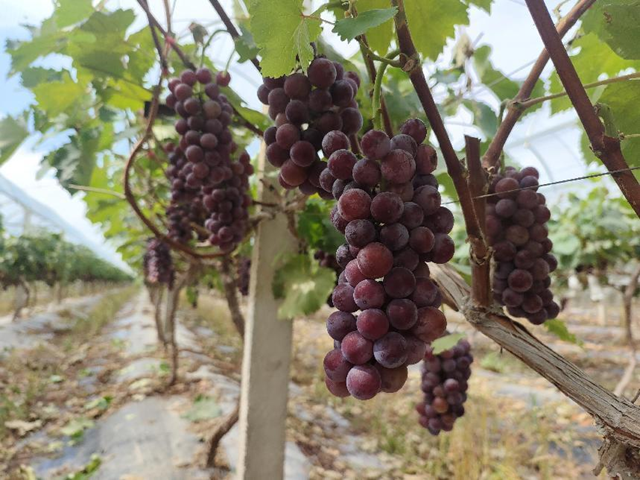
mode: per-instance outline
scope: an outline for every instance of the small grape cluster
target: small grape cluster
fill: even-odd
[[[355,99],[361,81],[355,72],[345,72],[341,64],[319,56],[310,65],[306,74],[297,72],[285,77],[273,78],[265,78],[257,93],[261,102],[269,107],[269,114],[276,124],[264,131],[264,139],[267,145],[266,155],[269,162],[274,166],[280,169],[279,182],[284,189],[298,189],[306,195],[318,194],[326,200],[332,196],[321,188],[319,179],[321,173],[326,167],[326,162],[319,159],[318,152],[323,148],[325,135],[333,131],[340,131],[347,135],[354,135],[362,129],[363,119]]]
[[[170,249],[165,243],[158,239],[154,238],[148,241],[146,247],[146,251],[143,257],[143,269],[146,282],[153,285],[164,284],[170,287],[173,285],[175,274]]]
[[[331,213],[332,224],[345,236],[347,243],[338,248],[335,258],[344,270],[331,297],[337,310],[327,319],[327,330],[335,342],[335,349],[327,354],[324,363],[327,387],[335,396],[354,396],[362,400],[373,398],[379,391],[391,393],[400,389],[407,379],[407,366],[419,362],[423,357],[427,344],[442,335],[446,327],[445,315],[438,309],[442,302],[440,292],[430,278],[429,269],[425,262],[447,263],[454,255],[454,243],[448,234],[453,227],[453,214],[442,205],[436,178],[432,175],[437,163],[436,151],[429,145],[424,143],[427,133],[426,125],[418,119],[410,119],[401,126],[401,133],[390,139],[383,131],[371,130],[362,137],[362,151],[366,157],[359,160],[347,147],[345,134],[338,131],[330,132],[323,141],[324,153],[329,156],[328,167],[321,175],[321,186],[339,201]]]
[[[195,72],[191,70],[184,70],[180,76],[169,81],[170,94],[166,98],[167,105],[175,110],[181,118],[175,122],[175,128],[181,139],[170,160],[171,165],[166,173],[172,182],[172,201],[176,207],[172,211],[181,234],[186,238],[186,227],[178,216],[194,209],[198,218],[209,217],[202,222],[210,234],[208,241],[224,252],[232,251],[242,240],[248,227],[248,208],[251,204],[248,177],[254,172],[248,154],[243,151],[236,155],[238,147],[229,128],[234,110],[224,94],[220,93],[220,86],[227,86],[231,77],[222,71],[214,79],[210,70],[202,68]]]
[[[545,196],[537,192],[539,173],[534,167],[526,167],[519,171],[512,167],[506,167],[503,175],[497,175],[491,183],[490,192],[497,195],[489,197],[486,214],[486,229],[489,243],[493,249],[493,257],[495,261],[492,285],[495,300],[507,307],[509,314],[518,317],[524,317],[537,326],[557,316],[561,308],[553,299],[553,294],[549,288],[551,283],[549,274],[557,268],[557,259],[550,253],[553,245],[548,236],[547,222],[550,218],[550,211],[546,206]]]
[[[424,400],[415,407],[420,416],[419,423],[433,435],[437,435],[442,431],[451,431],[457,418],[461,417],[465,414],[464,404],[467,399],[468,381],[470,377],[473,358],[468,340],[461,339],[455,346],[436,355],[430,345],[425,354],[422,369],[422,379],[421,388],[424,393]]]
[[[238,260],[237,267],[237,287],[239,291],[243,296],[247,296],[249,292],[251,261],[250,257],[243,257]]]

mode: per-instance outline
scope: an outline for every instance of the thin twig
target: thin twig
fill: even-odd
[[[241,36],[229,17],[221,5],[218,0],[209,0],[211,4],[216,11],[221,20],[225,26],[225,27],[234,40],[240,38]],[[251,61],[258,71],[260,72],[260,63],[256,58],[252,58]]]
[[[543,0],[526,0],[527,5],[542,39],[556,68],[559,77],[572,103],[588,137],[594,154],[599,158],[609,171],[618,171],[629,167],[620,149],[620,139],[606,134],[605,129],[585,90],[557,31],[554,26],[550,15]],[[612,176],[636,213],[640,218],[640,185],[634,175],[630,172],[622,172]]]
[[[169,34],[167,32],[152,14],[145,0],[137,0],[138,3],[148,16],[150,23],[158,29],[165,39],[165,40],[176,53],[186,67],[193,70],[197,70],[196,66],[182,50],[177,43],[175,38]]]
[[[169,67],[161,44],[157,34],[156,29],[151,18],[151,14],[150,9],[146,0],[140,0],[139,3],[144,8],[147,15],[150,30],[154,44],[159,56],[161,64],[161,67],[165,70]]]
[[[362,44],[369,46],[366,35],[361,35],[361,49],[370,80],[374,85],[378,82],[381,84],[384,77],[384,69],[386,68],[386,64],[382,65],[379,74],[376,70],[376,68],[372,58],[368,55],[366,50],[362,49]],[[384,97],[383,95],[380,95],[380,113],[382,117],[385,131],[389,137],[393,137],[393,128]],[[371,94],[372,98],[374,93],[372,90]]]
[[[510,102],[513,107],[521,109],[526,109],[543,102],[563,97],[568,95],[566,91],[563,91],[558,93],[535,98],[520,102],[515,100]],[[631,74],[619,76],[590,83],[583,85],[585,89],[589,89],[610,84],[619,83],[634,79],[640,78],[640,72],[636,72]]]
[[[505,144],[513,129],[523,112],[516,109],[510,109],[500,125],[483,158],[483,163],[486,168],[495,167],[499,160]],[[521,101],[526,101],[530,96],[533,91],[538,80],[549,60],[549,55],[547,50],[543,50],[540,54],[531,71],[523,83],[519,91],[514,100]],[[573,27],[578,20],[595,2],[595,0],[580,0],[561,22],[557,24],[557,32],[562,37]]]

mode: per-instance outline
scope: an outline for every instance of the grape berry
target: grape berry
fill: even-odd
[[[147,241],[146,251],[143,258],[143,269],[146,282],[153,285],[164,284],[171,288],[174,281],[175,273],[170,250],[168,246],[159,239],[154,238]]]

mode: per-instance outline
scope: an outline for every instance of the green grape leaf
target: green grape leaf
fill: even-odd
[[[32,89],[39,108],[44,111],[50,117],[54,117],[64,112],[73,105],[77,103],[78,99],[83,97],[86,93],[86,87],[74,81],[66,71],[61,80],[47,83],[41,83]]]
[[[331,222],[329,217],[331,209],[331,204],[323,200],[312,197],[306,203],[303,210],[298,215],[298,220],[297,229],[298,233],[307,243],[312,250],[321,250],[330,254],[334,253],[338,247],[344,243],[344,236],[337,231]]]
[[[600,98],[600,103],[605,104],[611,108],[616,126],[621,133],[628,134],[640,134],[640,115],[638,114],[637,101],[640,97],[640,81],[627,81],[627,82],[612,84],[607,87]],[[628,164],[631,166],[640,166],[640,138],[628,138],[623,141],[621,147]]]
[[[6,51],[11,57],[11,69],[10,73],[14,74],[23,70],[29,66],[37,59],[48,55],[52,53],[59,53],[64,50],[67,42],[67,33],[62,31],[58,31],[52,33],[35,35],[31,40],[22,42],[14,41],[7,41],[6,47]]]
[[[405,0],[405,6],[408,24],[412,33],[417,50],[426,58],[436,60],[443,49],[448,38],[453,38],[456,25],[467,25],[469,21],[466,5],[460,0],[449,0],[445,2],[441,0]]]
[[[501,100],[512,99],[516,97],[520,87],[518,83],[508,78],[501,72],[493,67],[490,58],[492,49],[488,46],[481,46],[474,51],[473,58],[475,69],[482,83],[488,88],[493,91],[496,96]]]
[[[490,139],[494,137],[497,131],[498,125],[498,119],[496,114],[490,106],[482,102],[471,100],[465,100],[463,103],[466,108],[474,115],[474,125],[480,128],[487,139]]]
[[[572,333],[568,329],[566,323],[561,320],[557,319],[550,319],[544,322],[544,326],[548,332],[556,336],[561,340],[581,346],[583,345],[583,341],[579,339]]]
[[[275,273],[272,286],[274,297],[283,300],[277,313],[281,319],[292,319],[301,315],[308,315],[315,312],[325,303],[335,284],[335,273],[331,270],[319,266],[316,261],[312,259],[307,255],[291,255],[280,260],[284,260]]]
[[[393,8],[377,9],[360,12],[357,17],[344,18],[337,20],[333,29],[334,33],[338,34],[340,38],[347,41],[355,39],[356,37],[366,33],[371,29],[381,25],[394,17],[397,11],[397,7],[391,7]]]
[[[39,84],[62,80],[63,76],[63,72],[61,71],[38,67],[29,67],[22,71],[21,76],[22,85],[26,88],[32,89],[34,87]]]
[[[623,59],[640,59],[640,0],[606,0],[604,1],[596,2],[585,16],[583,24],[586,32],[593,32]]]
[[[241,35],[235,39],[235,47],[239,57],[238,62],[242,63],[257,57],[259,53],[259,50],[255,43],[254,39],[251,33],[242,22],[239,26]]]
[[[310,43],[317,39],[321,32],[321,20],[304,16],[303,9],[303,0],[255,0],[248,3],[251,30],[262,57],[261,64],[263,76],[277,77],[290,73],[296,66],[298,61],[304,70],[310,64],[314,53]]]
[[[466,336],[462,333],[456,333],[444,336],[432,342],[431,346],[435,355],[439,354],[454,347],[461,339]]]
[[[10,158],[15,151],[29,135],[28,127],[25,121],[21,118],[15,118],[8,116],[0,120],[0,165]]]
[[[58,0],[56,8],[53,17],[55,23],[58,28],[63,28],[80,22],[87,19],[94,11],[91,0]]]
[[[479,8],[486,11],[487,13],[491,13],[491,7],[493,0],[465,0],[466,3],[474,5]]]
[[[382,55],[387,53],[393,37],[394,26],[392,21],[388,20],[368,30],[367,38],[370,48]],[[387,8],[390,2],[387,0],[368,0],[365,2],[359,2],[357,5],[359,15],[363,15],[367,12]]]

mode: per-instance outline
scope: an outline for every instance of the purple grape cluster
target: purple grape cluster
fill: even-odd
[[[437,163],[436,151],[425,143],[427,128],[420,120],[410,119],[401,126],[401,133],[390,139],[383,131],[371,130],[363,136],[361,145],[365,158],[360,159],[344,146],[343,132],[329,132],[325,138],[325,154],[329,156],[328,167],[320,176],[321,186],[338,201],[331,214],[332,223],[344,235],[347,242],[337,249],[336,258],[343,271],[331,297],[337,310],[327,319],[327,330],[335,342],[335,349],[327,354],[324,363],[327,387],[336,396],[351,396],[363,400],[372,398],[380,391],[391,393],[400,389],[407,379],[407,366],[419,362],[423,357],[427,344],[442,335],[446,327],[446,319],[440,310],[441,294],[430,278],[429,268],[425,262],[447,263],[454,255],[454,243],[448,234],[453,226],[453,214],[442,206],[436,178],[432,175]]]
[[[237,267],[237,287],[239,291],[243,296],[247,296],[249,292],[251,261],[250,257],[243,257],[238,260]]]
[[[553,245],[548,236],[547,222],[550,218],[550,211],[546,206],[545,196],[537,192],[539,173],[534,167],[526,167],[519,171],[512,167],[505,167],[503,175],[497,175],[490,185],[490,192],[497,195],[488,198],[486,217],[486,228],[489,244],[493,247],[494,269],[492,287],[495,300],[506,307],[511,316],[527,318],[532,324],[539,325],[557,316],[561,308],[553,299],[553,294],[549,288],[551,283],[549,274],[557,268],[557,259],[550,253]]]
[[[286,189],[298,189],[306,195],[318,194],[325,199],[331,199],[331,195],[322,189],[320,183],[320,176],[327,164],[319,158],[318,151],[325,149],[325,140],[329,132],[338,131],[343,133],[341,148],[350,148],[349,136],[357,134],[363,126],[363,119],[355,99],[360,83],[358,75],[353,72],[345,72],[341,64],[319,56],[311,64],[306,73],[296,72],[290,75],[277,78],[265,78],[257,93],[261,102],[269,107],[269,114],[276,124],[264,131],[264,139],[267,145],[266,155],[269,162],[280,170],[279,183]]]
[[[176,121],[175,128],[180,137],[179,144],[170,157],[170,165],[166,174],[171,179],[172,205],[171,215],[176,217],[176,234],[182,241],[191,237],[191,232],[187,235],[186,221],[178,217],[186,211],[194,210],[204,226],[210,233],[209,242],[224,252],[232,251],[244,238],[248,225],[248,208],[251,204],[248,177],[254,172],[248,155],[244,150],[236,155],[238,147],[234,141],[229,127],[232,119],[233,109],[224,94],[220,93],[220,86],[228,85],[229,75],[221,71],[214,79],[210,70],[202,68],[195,72],[191,70],[184,70],[180,76],[169,81],[170,94],[166,98],[167,105],[175,110],[181,118]]]
[[[465,414],[464,404],[467,399],[468,381],[470,377],[473,359],[468,341],[461,339],[454,347],[435,355],[431,347],[427,347],[422,368],[422,379],[421,388],[424,393],[424,400],[415,406],[420,416],[419,423],[433,435],[437,435],[442,431],[451,431],[457,418],[461,417]]]
[[[159,239],[153,238],[148,241],[146,247],[146,251],[143,257],[143,269],[146,282],[153,285],[162,284],[167,285],[171,288],[174,281],[175,273],[171,255],[170,248]]]

